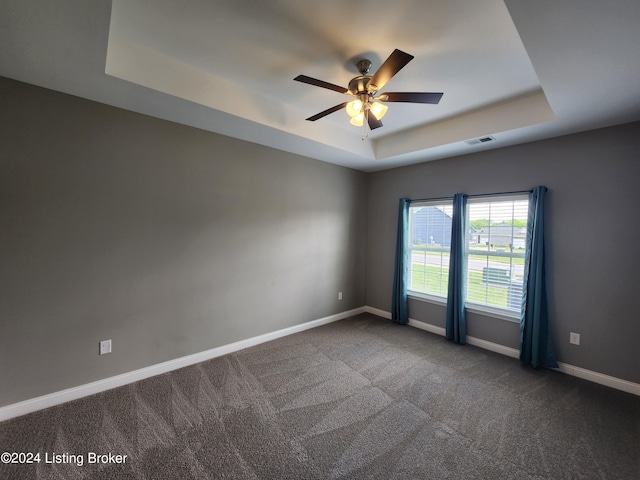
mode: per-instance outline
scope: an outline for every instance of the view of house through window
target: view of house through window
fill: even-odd
[[[524,262],[528,207],[528,195],[469,198],[467,202],[466,250],[467,258],[467,304],[481,309],[494,309],[515,317],[519,315],[521,308],[524,271]],[[408,241],[410,265],[408,283],[408,291],[443,298],[447,297],[452,215],[452,202],[434,202],[412,203],[409,212],[409,230]]]
[[[449,259],[451,232],[452,201],[447,203],[428,203],[412,204],[409,211],[409,252],[410,264],[408,284],[408,289],[416,292],[443,297],[447,297],[448,281]]]

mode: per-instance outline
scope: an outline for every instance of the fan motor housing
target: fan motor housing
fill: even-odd
[[[368,86],[370,81],[372,77],[369,75],[362,75],[352,79],[349,83],[348,88],[349,92],[354,95],[368,93],[370,94],[375,92],[369,92]]]

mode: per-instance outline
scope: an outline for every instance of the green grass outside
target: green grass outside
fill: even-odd
[[[429,294],[446,296],[448,288],[448,268],[414,263],[411,267],[409,289]],[[467,286],[467,299],[472,302],[487,304],[498,307],[507,307],[508,295],[508,290],[506,286],[496,286],[482,282],[482,272],[474,271],[470,271]]]
[[[448,268],[444,267],[442,268],[430,265],[426,266],[415,262],[411,267],[409,288],[416,291],[436,295],[442,295],[446,296],[448,288]]]
[[[499,307],[507,308],[508,294],[508,288],[505,286],[496,286],[482,282],[482,272],[474,271],[469,271],[469,274],[467,286],[467,297],[469,301],[486,304]]]

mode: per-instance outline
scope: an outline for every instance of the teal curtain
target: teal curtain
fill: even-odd
[[[467,198],[465,194],[455,194],[453,201],[451,244],[449,268],[448,293],[446,317],[446,338],[460,344],[465,344],[466,339],[465,301],[466,291],[466,258],[465,251],[466,245],[465,238],[466,208]]]
[[[392,300],[392,321],[402,324],[408,324],[407,276],[408,264],[408,248],[407,250],[408,236],[409,210],[410,200],[406,198],[401,198],[399,202],[399,207],[394,274]]]
[[[536,368],[541,367],[558,367],[555,352],[550,335],[545,276],[544,219],[544,202],[546,187],[538,186],[531,191],[529,198],[529,207],[526,240],[522,314],[520,324],[520,359],[523,363],[532,365]]]

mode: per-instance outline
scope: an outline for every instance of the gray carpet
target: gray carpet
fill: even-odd
[[[469,346],[460,347],[426,332],[363,314],[120,388],[0,423],[0,451],[41,453],[41,462],[29,465],[0,465],[0,479],[207,479],[211,478],[256,479],[640,479],[640,398],[548,370],[538,371],[520,366],[519,361]],[[123,463],[88,463],[89,453],[128,455]],[[57,457],[66,463],[44,463],[45,453],[53,460],[53,453],[77,455],[75,460]]]

